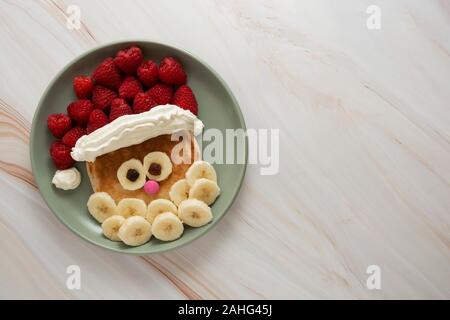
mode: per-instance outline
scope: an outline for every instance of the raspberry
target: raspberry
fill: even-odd
[[[111,108],[114,108],[119,106],[123,104],[127,104],[126,100],[125,100],[121,98],[114,98],[116,99],[112,100],[111,104]]]
[[[116,55],[114,62],[118,68],[127,74],[134,74],[142,62],[143,60],[143,55],[141,49],[135,46],[130,46],[132,47],[119,51]]]
[[[150,89],[147,92],[157,104],[162,105],[170,103],[172,99],[173,94],[173,90],[172,86],[162,83],[158,83]]]
[[[72,148],[66,145],[62,142],[58,140],[52,143],[50,149],[50,155],[56,167],[60,170],[64,170],[69,168],[74,164],[74,160],[72,158],[70,154]]]
[[[145,86],[149,87],[153,85],[157,82],[159,76],[158,73],[158,68],[157,64],[153,61],[151,60],[147,60],[142,63],[137,70],[137,75],[140,80]]]
[[[113,99],[117,98],[117,93],[105,87],[98,85],[96,85],[93,90],[92,101],[94,105],[94,108],[104,110],[108,109]]]
[[[71,103],[67,108],[68,114],[78,125],[83,126],[88,122],[89,116],[93,109],[93,105],[91,101],[86,99],[82,99]]]
[[[94,109],[96,110],[93,110],[89,117],[89,120],[87,126],[87,134],[89,134],[102,127],[108,123],[108,119],[106,115],[103,111],[99,109]]]
[[[159,66],[159,77],[164,83],[176,85],[181,85],[185,84],[187,80],[187,76],[180,62],[179,62],[172,57],[165,57],[161,62]]]
[[[192,91],[189,86],[185,85],[179,87],[175,93],[173,98],[172,103],[186,110],[192,111],[191,112],[195,115],[199,114],[198,113],[198,105],[195,97],[193,92]]]
[[[70,117],[65,114],[52,114],[48,116],[47,121],[47,125],[50,132],[57,138],[61,138],[72,126],[72,122]]]
[[[135,96],[138,93],[143,91],[141,83],[134,77],[132,76],[127,76],[119,88],[119,94],[120,98],[132,100]]]
[[[149,94],[145,93],[138,93],[135,97],[133,105],[133,110],[135,114],[141,113],[149,110],[153,107],[157,105],[157,103],[153,100]]]
[[[122,104],[122,105],[112,108],[109,116],[109,121],[111,122],[120,117],[124,115],[132,114],[133,113],[129,105],[127,104]]]
[[[93,89],[93,82],[91,77],[83,76],[78,76],[73,79],[73,85],[74,91],[78,99],[86,99],[90,97]]]
[[[113,58],[109,57],[102,62],[95,70],[92,75],[92,78],[95,80],[96,84],[100,85],[116,90],[118,89],[121,83],[121,75],[119,70],[116,66],[114,62]]]
[[[62,141],[64,144],[70,147],[74,147],[76,143],[79,138],[86,134],[86,129],[81,127],[75,127],[71,129],[63,136]]]

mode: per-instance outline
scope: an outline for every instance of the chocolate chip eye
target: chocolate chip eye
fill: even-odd
[[[158,182],[166,179],[172,172],[173,166],[171,160],[167,154],[163,152],[157,151],[148,153],[143,160],[143,165],[145,174],[150,180],[154,180]]]
[[[141,188],[144,186],[146,179],[146,172],[141,161],[137,159],[131,159],[126,161],[121,164],[117,171],[117,178],[121,186],[126,190],[136,190]]]
[[[155,162],[151,163],[150,167],[149,168],[149,173],[154,176],[159,176],[161,173],[161,165],[157,163],[153,163]]]
[[[139,177],[139,172],[134,169],[129,169],[127,172],[126,176],[128,180],[132,181],[132,182],[136,181]]]

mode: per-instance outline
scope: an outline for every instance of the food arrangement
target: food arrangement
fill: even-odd
[[[138,246],[146,243],[153,237],[163,241],[173,241],[182,236],[185,227],[202,227],[213,219],[211,206],[220,194],[216,171],[210,163],[201,160],[195,137],[203,130],[203,124],[198,117],[198,103],[192,90],[187,84],[188,78],[181,62],[173,57],[165,57],[158,63],[151,60],[145,60],[142,50],[135,45],[116,52],[115,57],[108,57],[99,64],[90,76],[82,75],[73,78],[73,87],[76,99],[67,106],[67,113],[48,115],[47,124],[50,133],[57,139],[50,145],[50,157],[57,170],[52,180],[55,187],[64,190],[71,190],[78,187],[82,178],[80,173],[74,166],[75,162],[86,161],[86,169],[93,192],[86,203],[87,211],[100,224],[104,236],[113,241],[120,241],[130,246]],[[177,140],[173,135],[182,136]]]

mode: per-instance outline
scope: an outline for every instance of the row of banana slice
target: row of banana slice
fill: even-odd
[[[169,194],[170,199],[177,205],[178,205],[184,200],[191,198],[197,199],[202,201],[208,205],[212,204],[220,193],[220,189],[217,184],[217,175],[212,165],[205,161],[196,161],[190,166],[185,175],[185,179],[181,179],[174,183],[171,188]]]
[[[221,192],[217,184],[217,176],[213,167],[205,161],[198,161],[193,163],[186,173],[186,179],[179,180],[171,188],[169,196],[172,201],[165,199],[155,199],[147,206],[143,200],[134,198],[124,198],[117,204],[107,192],[99,192],[92,194],[87,203],[88,210],[95,219],[102,224],[103,234],[112,241],[121,241],[130,246],[139,246],[149,241],[152,236],[163,241],[170,241],[178,239],[184,232],[184,224],[193,227],[200,227],[210,222],[213,218],[210,206]]]

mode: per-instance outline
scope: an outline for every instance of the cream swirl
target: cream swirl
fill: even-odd
[[[81,176],[79,171],[74,167],[72,167],[72,168],[64,170],[57,170],[52,180],[52,183],[58,188],[65,190],[71,190],[77,188],[81,182]]]
[[[89,134],[80,138],[72,149],[71,155],[74,160],[79,161],[93,161],[99,156],[119,149],[125,147],[141,143],[149,139],[160,135],[169,134],[184,130],[191,131],[195,135],[200,134],[203,128],[203,123],[192,113],[177,106],[168,104],[157,106],[148,111],[139,114],[123,116]]]

